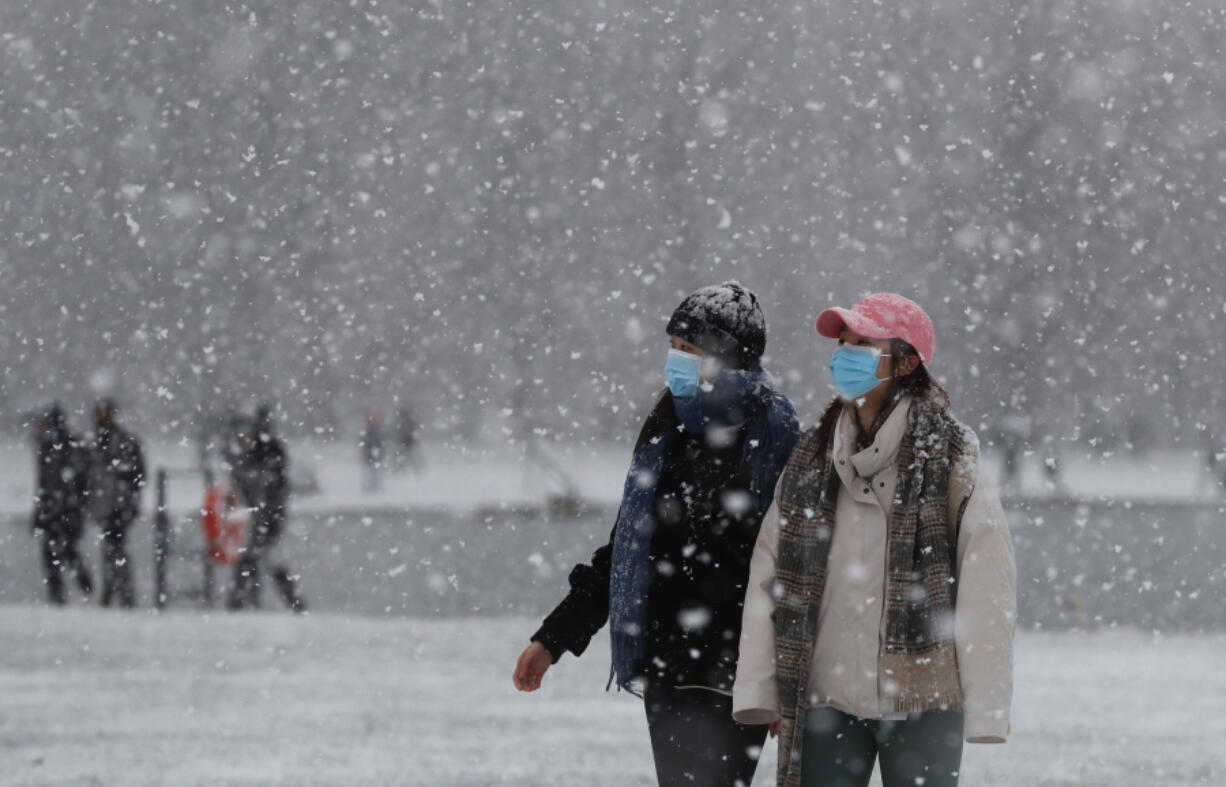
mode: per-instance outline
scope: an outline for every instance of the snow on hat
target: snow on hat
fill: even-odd
[[[740,369],[757,369],[766,344],[766,332],[765,319],[756,295],[735,281],[728,281],[721,284],[704,287],[687,296],[673,313],[666,328],[666,333],[696,345],[705,351]]]
[[[928,315],[917,303],[901,295],[892,293],[875,293],[860,300],[850,310],[836,307],[824,310],[818,316],[816,325],[818,334],[830,338],[838,338],[845,327],[868,338],[879,339],[903,339],[916,349],[924,363],[930,363],[935,351],[935,339],[933,325]]]

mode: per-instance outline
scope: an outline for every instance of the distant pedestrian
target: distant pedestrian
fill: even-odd
[[[998,430],[1001,441],[1002,460],[1001,485],[1006,492],[1017,495],[1020,491],[1022,481],[1021,474],[1022,465],[1021,460],[1025,447],[1031,436],[1031,421],[1027,416],[1016,413],[1007,413],[998,421]]]
[[[419,474],[424,468],[424,462],[421,456],[420,449],[419,425],[413,414],[412,409],[407,405],[402,405],[398,413],[396,427],[396,466],[398,470],[408,467]]]
[[[109,606],[113,598],[122,606],[132,607],[136,604],[131,562],[126,549],[127,532],[140,513],[141,493],[146,481],[144,458],[139,440],[116,422],[117,407],[111,400],[101,400],[94,409],[95,430],[92,451],[94,467],[91,488],[91,507],[100,519],[103,540],[101,605]]]
[[[1055,495],[1063,495],[1068,492],[1064,484],[1064,465],[1057,439],[1051,435],[1047,435],[1042,439],[1043,453],[1042,460],[1045,481],[1048,493]]]
[[[368,493],[381,491],[382,486],[382,478],[386,460],[384,432],[381,419],[378,413],[369,413],[366,418],[365,426],[360,443],[360,449],[363,467],[363,490]]]
[[[1216,495],[1226,488],[1226,461],[1226,453],[1220,447],[1212,432],[1205,430],[1202,434],[1202,456],[1203,460],[1202,471],[1198,476],[1197,490],[1203,493],[1207,487],[1210,495]]]
[[[227,604],[231,610],[260,606],[261,573],[267,569],[287,606],[296,612],[305,611],[305,602],[298,593],[296,577],[291,573],[281,553],[280,544],[285,526],[289,491],[288,459],[284,444],[276,435],[270,407],[261,405],[253,422],[240,433],[239,451],[233,465],[233,485],[243,503],[251,510],[251,521],[247,545],[236,566],[234,581]]]
[[[49,601],[62,606],[67,600],[63,577],[71,571],[81,592],[88,596],[92,594],[92,578],[80,555],[78,543],[83,532],[89,473],[89,454],[81,440],[69,428],[62,408],[54,403],[38,419],[36,429],[37,470],[33,529],[35,536],[41,543],[41,556]]]

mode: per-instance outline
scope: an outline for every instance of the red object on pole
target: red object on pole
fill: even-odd
[[[202,510],[201,524],[209,556],[215,563],[223,565],[233,565],[238,561],[241,550],[245,545],[248,517],[247,510],[236,507],[234,498],[226,484],[215,484],[207,489]]]

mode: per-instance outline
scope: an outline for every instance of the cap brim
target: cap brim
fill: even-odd
[[[838,307],[823,310],[819,315],[816,324],[817,332],[821,335],[828,338],[839,338],[844,329],[849,329],[865,337],[877,339],[883,339],[894,338],[887,329],[870,319],[853,311]]]

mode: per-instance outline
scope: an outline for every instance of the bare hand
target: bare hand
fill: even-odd
[[[516,688],[521,691],[531,692],[539,689],[544,675],[553,663],[553,658],[547,649],[538,642],[533,642],[523,651],[518,660],[513,678]]]

